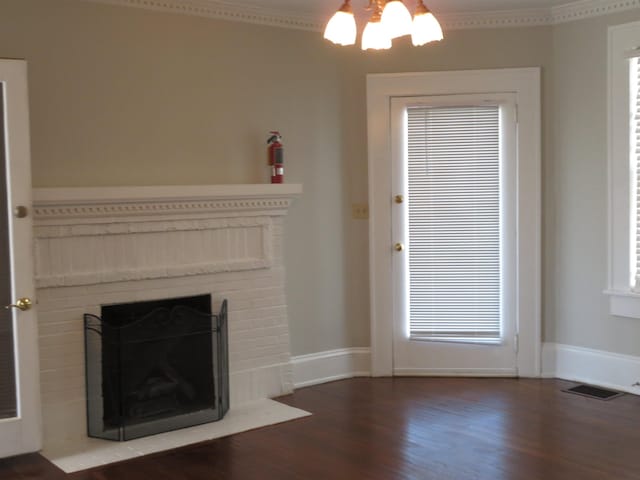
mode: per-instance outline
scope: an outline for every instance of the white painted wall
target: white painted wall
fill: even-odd
[[[608,315],[608,297],[602,293],[607,286],[607,26],[640,20],[640,10],[558,25],[553,28],[551,103],[551,137],[546,140],[552,146],[551,154],[544,166],[544,279],[543,283],[544,341],[628,355],[640,355],[640,320]]]
[[[339,49],[323,42],[318,33],[230,22],[69,0],[2,0],[0,7],[0,57],[23,57],[29,61],[34,183],[37,187],[69,186],[246,183],[264,181],[265,132],[277,127],[285,134],[286,180],[304,184],[304,196],[292,207],[286,225],[285,263],[293,355],[369,346],[368,246],[366,221],[350,219],[350,204],[367,202],[365,74],[373,73],[542,66],[543,126],[543,337],[547,341],[640,356],[640,322],[608,316],[604,295],[606,250],[606,26],[640,18],[639,10],[546,27],[452,30],[440,44],[415,49],[400,39],[391,51],[363,53],[356,48]]]
[[[314,33],[166,13],[74,0],[1,0],[0,5],[0,57],[27,58],[31,104],[33,181],[34,187],[237,184],[267,182],[266,145],[269,130],[280,129],[285,139],[285,182],[304,184],[305,194],[294,204],[286,221],[287,236],[285,261],[288,273],[288,285],[293,353],[301,354],[366,343],[367,336],[355,334],[369,322],[365,312],[348,307],[345,290],[347,226],[347,205],[343,166],[340,59],[338,53]]]

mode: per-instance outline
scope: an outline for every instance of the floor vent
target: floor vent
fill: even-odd
[[[592,386],[586,385],[579,385],[562,391],[569,393],[572,393],[584,396],[601,400],[610,400],[619,396],[624,395],[624,393]]]

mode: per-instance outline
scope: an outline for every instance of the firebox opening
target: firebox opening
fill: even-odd
[[[228,358],[226,312],[226,300],[218,315],[211,315],[211,295],[190,297],[102,306],[100,317],[85,314],[85,332],[87,360],[87,391],[89,436],[118,440],[125,440],[221,419],[228,409]]]

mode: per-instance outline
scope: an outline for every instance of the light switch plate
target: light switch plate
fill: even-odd
[[[352,204],[352,218],[355,219],[362,220],[366,220],[370,217],[369,216],[368,204]]]

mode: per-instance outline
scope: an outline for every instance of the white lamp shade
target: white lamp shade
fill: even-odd
[[[336,44],[343,45],[351,45],[355,44],[356,38],[356,23],[353,13],[342,11],[337,11],[329,21],[324,32],[324,38]]]
[[[396,38],[404,35],[408,35],[411,33],[412,25],[412,19],[411,14],[401,0],[391,0],[386,5],[382,13],[381,21],[384,27],[387,31],[390,38]]]
[[[362,50],[373,49],[388,49],[393,45],[386,29],[380,21],[371,21],[367,23],[362,35]]]
[[[413,20],[412,31],[411,29],[412,42],[414,46],[420,46],[432,41],[439,41],[443,39],[443,33],[440,25],[438,21],[432,13],[428,12],[420,14],[416,13]]]

